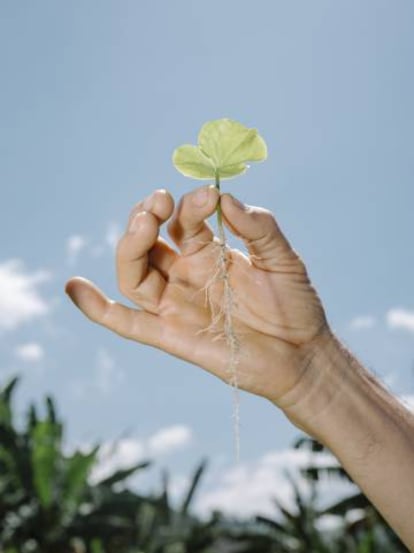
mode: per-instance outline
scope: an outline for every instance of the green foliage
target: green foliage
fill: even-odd
[[[248,166],[245,164],[249,161],[264,161],[267,156],[267,148],[265,142],[256,129],[250,129],[238,122],[227,118],[207,122],[202,126],[198,138],[198,145],[185,144],[176,149],[173,154],[173,163],[179,172],[187,176],[197,179],[213,179],[217,178],[228,179],[245,172]]]
[[[39,423],[32,429],[31,436],[32,445],[31,450],[31,464],[33,471],[33,479],[36,492],[41,504],[44,508],[48,508],[52,503],[56,477],[58,470],[59,455],[61,448],[61,427],[52,421],[48,420]]]
[[[293,479],[287,473],[285,478],[289,479],[294,493],[295,505],[295,510],[290,510],[274,498],[274,503],[278,513],[278,518],[272,519],[262,516],[255,517],[258,523],[267,527],[270,533],[283,547],[283,551],[290,551],[300,553],[306,553],[310,551],[315,551],[319,553],[334,553],[332,540],[318,529],[318,521],[320,517],[320,513],[316,505],[316,489],[312,486],[310,497],[304,497]]]
[[[24,429],[20,431],[14,426],[12,412],[12,395],[18,380],[14,379],[0,391],[0,531],[0,553],[145,553],[170,553],[179,552],[206,553],[217,537],[216,518],[202,522],[188,512],[206,465],[205,460],[197,468],[179,509],[175,510],[170,503],[168,488],[168,474],[164,475],[164,489],[160,495],[142,496],[127,489],[116,491],[116,487],[125,483],[126,479],[149,466],[149,462],[140,462],[126,469],[118,470],[94,485],[87,480],[97,460],[99,446],[86,453],[77,450],[68,456],[62,449],[63,427],[56,414],[55,406],[51,398],[46,399],[46,416],[40,416],[34,406],[30,407]]]
[[[349,478],[336,464],[326,467],[310,466],[305,474],[312,493],[303,496],[294,480],[289,477],[294,499],[294,509],[274,500],[275,514],[274,518],[261,516],[247,522],[230,520],[214,511],[208,520],[201,520],[191,512],[191,506],[207,466],[205,459],[197,466],[177,509],[171,504],[168,473],[164,471],[162,477],[163,488],[159,494],[143,496],[126,488],[125,480],[136,472],[147,468],[150,462],[141,462],[127,469],[119,470],[93,485],[87,480],[97,460],[99,446],[87,452],[76,451],[69,455],[62,451],[63,424],[58,419],[53,401],[47,397],[44,417],[31,405],[23,430],[18,430],[14,423],[12,398],[17,382],[15,378],[0,391],[0,553],[278,553],[400,553],[408,551],[369,502],[360,492],[323,509],[318,507],[317,496],[318,484],[322,478]],[[326,515],[336,516],[339,522],[338,531],[333,534],[322,531],[320,523]],[[295,445],[317,452],[324,451],[323,446],[306,437]],[[360,516],[351,519],[348,515],[357,509]],[[120,483],[124,488],[118,492]]]
[[[9,383],[0,391],[0,424],[4,427],[11,427],[12,425],[11,396],[12,398],[13,391],[18,382],[18,378],[16,377],[11,379]]]
[[[13,423],[11,399],[18,380],[14,379],[0,393],[0,508],[0,551],[12,551],[16,547],[21,551],[40,553],[75,551],[74,543],[81,540],[83,547],[89,547],[93,539],[101,535],[97,527],[106,525],[107,521],[101,512],[103,506],[116,496],[120,508],[119,496],[112,490],[112,485],[130,475],[148,464],[132,467],[122,475],[116,474],[94,487],[88,483],[88,478],[97,458],[98,446],[86,453],[76,451],[70,455],[65,455],[62,449],[63,425],[57,418],[54,404],[51,398],[46,399],[46,415],[40,418],[34,406],[30,407],[25,428],[20,432]],[[127,522],[121,515],[106,534],[113,536],[122,534]],[[134,525],[135,510],[129,519],[130,527]],[[91,535],[88,525],[97,533]],[[140,501],[134,496],[136,507]]]

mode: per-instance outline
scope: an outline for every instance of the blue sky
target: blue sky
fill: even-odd
[[[76,273],[90,278],[116,299],[121,299],[116,287],[113,246],[133,205],[156,188],[165,187],[177,198],[197,184],[177,173],[170,162],[173,149],[184,142],[193,142],[203,121],[226,116],[258,128],[268,143],[269,159],[226,186],[244,202],[270,208],[306,264],[324,302],[332,326],[349,347],[398,394],[414,394],[414,257],[412,248],[414,81],[412,69],[414,4],[408,0],[339,1],[211,0],[207,4],[190,0],[94,1],[39,0],[31,3],[3,0],[0,6],[0,183],[2,194],[0,229],[0,379],[17,372],[23,375],[18,397],[19,408],[52,392],[68,425],[67,443],[109,442],[124,434],[126,458],[152,453],[177,475],[177,489],[202,456],[210,456],[212,467],[206,493],[234,469],[231,415],[231,391],[207,373],[153,349],[125,341],[87,322],[62,293],[66,279]],[[246,488],[249,472],[278,451],[283,453],[299,433],[266,401],[242,393],[241,412],[242,466],[233,481]],[[234,488],[216,501],[231,508],[241,501]],[[248,498],[251,504],[261,505],[255,489]]]

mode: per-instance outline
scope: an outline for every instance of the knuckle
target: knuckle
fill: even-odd
[[[302,271],[304,273],[308,272],[307,271],[305,263],[296,251],[292,250],[292,254],[294,255],[295,262],[297,266],[298,270]]]
[[[129,287],[127,287],[125,282],[122,278],[118,278],[118,289],[122,295],[127,296],[129,295]]]
[[[100,323],[104,325],[109,327],[112,326],[112,322],[114,317],[115,307],[115,303],[113,300],[109,300],[105,308],[101,318]]]
[[[170,234],[171,234],[175,233],[177,229],[180,225],[180,219],[182,218],[183,202],[183,198],[181,198],[170,220],[167,225],[167,229]]]
[[[173,239],[177,241],[190,240],[199,235],[202,231],[204,227],[203,222],[194,221],[189,218],[182,217],[180,218],[175,218],[170,221],[167,226],[167,230],[170,235]]]
[[[277,224],[272,212],[269,210],[262,208],[253,208],[250,214],[253,223],[256,225],[260,235],[266,233],[273,233],[278,229]]]
[[[196,189],[188,192],[183,195],[179,203],[179,207],[180,205],[183,207],[188,208],[188,206],[192,205],[192,199],[197,193],[197,189]]]
[[[266,253],[275,249],[275,244],[274,235],[269,232],[264,232],[249,241],[249,245],[253,247],[257,250],[260,251],[262,255]]]
[[[250,210],[250,216],[254,219],[252,220],[261,221],[268,221],[269,219],[274,220],[274,219],[273,215],[271,211],[265,208],[259,207],[251,207]]]
[[[139,283],[137,283],[135,287],[133,285],[120,281],[118,284],[118,289],[122,295],[133,303],[138,303],[143,301],[144,296],[139,287]]]
[[[252,212],[252,218],[256,225],[257,235],[251,238],[250,243],[261,248],[274,245],[275,239],[278,233],[278,227],[272,213],[268,210],[262,209]]]
[[[301,278],[301,280],[305,279],[306,282],[309,283],[309,279],[306,267],[304,263],[297,253],[293,250],[287,250],[282,252],[278,260],[278,264],[279,270],[287,274],[294,275]]]
[[[141,211],[143,211],[143,208],[144,200],[142,200],[137,203],[134,206],[130,212],[129,217],[129,221],[132,221],[135,216]]]
[[[141,200],[135,204],[132,209],[130,213],[132,216],[136,214],[138,211],[142,210],[143,204],[144,204],[144,200]]]
[[[307,271],[305,263],[303,261],[297,253],[293,250],[291,250],[290,253],[289,259],[286,260],[286,265],[289,265],[290,269],[290,272],[299,275],[307,277]]]
[[[277,232],[278,228],[278,226],[274,217],[271,211],[267,210],[265,210],[262,214],[263,227],[265,228],[268,233],[273,233]]]

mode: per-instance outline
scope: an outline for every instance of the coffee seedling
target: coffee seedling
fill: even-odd
[[[206,122],[200,130],[198,138],[198,145],[185,144],[177,148],[173,154],[173,163],[177,170],[186,176],[202,180],[214,179],[216,188],[221,192],[221,181],[245,173],[248,167],[247,162],[265,160],[267,156],[267,148],[264,141],[255,129],[250,129],[238,122],[227,118]],[[233,321],[233,315],[235,299],[229,276],[229,263],[231,262],[223,224],[221,205],[219,200],[216,210],[218,234],[218,250],[216,270],[213,277],[207,284],[205,289],[207,301],[210,308],[212,320],[208,330],[216,333],[222,324],[224,331],[224,336],[229,349],[229,359],[228,364],[229,382],[234,391],[234,408],[236,459],[239,460],[240,452],[239,423],[239,405],[237,368],[240,352],[240,342],[234,328]],[[218,312],[212,301],[211,292],[214,286],[221,283],[223,288],[223,297]]]

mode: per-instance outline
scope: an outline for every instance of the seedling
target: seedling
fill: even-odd
[[[185,144],[177,148],[173,154],[173,163],[177,170],[186,176],[202,180],[214,179],[216,188],[221,192],[221,180],[229,179],[246,172],[248,168],[247,161],[264,161],[267,156],[267,148],[265,143],[258,133],[256,129],[250,129],[238,122],[227,118],[207,122],[202,126],[198,138],[198,145]],[[216,210],[218,233],[218,244],[217,269],[205,288],[206,297],[210,310],[212,319],[211,324],[206,330],[217,332],[222,323],[224,330],[224,335],[229,351],[229,360],[228,364],[229,382],[234,392],[234,424],[236,457],[239,461],[240,453],[239,422],[239,394],[237,369],[240,353],[240,342],[234,328],[233,319],[233,314],[235,302],[234,292],[230,283],[229,274],[229,266],[231,259],[223,225],[221,204],[219,200]],[[220,282],[223,287],[223,300],[218,311],[214,306],[212,299],[212,290]]]

